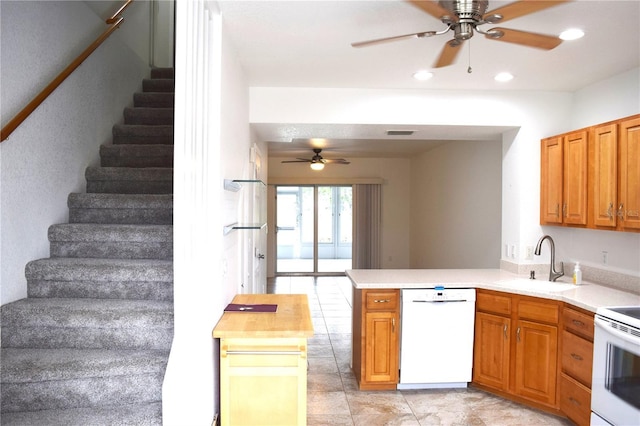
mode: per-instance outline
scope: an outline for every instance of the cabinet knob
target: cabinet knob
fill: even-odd
[[[572,322],[575,326],[582,327],[586,326],[585,325],[585,323],[579,320],[573,319]]]
[[[374,299],[374,303],[389,303],[390,301],[390,299]]]
[[[583,360],[583,356],[582,358],[580,355],[573,353],[571,353],[571,357],[576,360],[581,361]]]
[[[623,207],[624,209],[623,203],[621,203],[618,208],[617,213],[617,215],[620,220],[624,220],[624,212]]]

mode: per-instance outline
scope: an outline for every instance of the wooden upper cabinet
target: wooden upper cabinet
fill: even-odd
[[[561,210],[563,183],[563,136],[551,137],[541,141],[541,193],[540,216],[541,224],[562,224]]]
[[[618,204],[618,213],[621,227],[626,230],[640,230],[640,116],[620,122],[620,187]]]
[[[562,224],[587,225],[587,184],[588,132],[584,130],[569,134],[543,139],[541,143],[541,209],[540,214],[541,224]]]
[[[616,221],[617,199],[618,187],[617,183],[618,169],[618,133],[616,124],[609,124],[594,128],[593,145],[593,174],[592,178],[593,184],[593,198],[592,202],[594,221],[595,226],[610,227],[616,227]]]
[[[640,232],[640,114],[540,140],[541,141],[540,224],[571,226],[632,232]]]
[[[564,137],[564,157],[563,180],[563,222],[569,224],[586,225],[587,221],[587,184],[588,132],[584,130],[578,132],[572,133]]]

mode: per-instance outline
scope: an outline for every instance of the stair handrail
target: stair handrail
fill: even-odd
[[[128,0],[109,18],[105,22],[110,26],[93,42],[76,58],[38,94],[0,130],[0,143],[6,140],[9,136],[52,92],[102,44],[120,25],[124,19],[121,15],[124,11],[134,0]]]

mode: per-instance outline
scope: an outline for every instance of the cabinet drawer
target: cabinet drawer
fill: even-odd
[[[591,394],[590,390],[567,375],[561,373],[560,392],[560,410],[579,426],[589,426],[590,422],[590,410]]]
[[[559,318],[559,306],[555,303],[551,301],[539,302],[531,300],[520,300],[518,304],[518,318],[525,319],[550,323],[554,324],[558,324]]]
[[[591,387],[593,356],[593,343],[587,340],[573,334],[565,330],[562,335],[562,370],[576,379],[588,387]]]
[[[391,311],[397,309],[399,301],[399,291],[366,291],[365,296],[365,306],[367,311]]]
[[[490,293],[482,291],[478,291],[476,297],[476,306],[477,310],[496,314],[504,316],[511,316],[511,304],[512,300],[510,296],[506,296],[494,293]]]
[[[563,323],[565,328],[590,340],[593,340],[594,332],[594,319],[593,315],[588,315],[573,309],[566,307],[563,310]]]

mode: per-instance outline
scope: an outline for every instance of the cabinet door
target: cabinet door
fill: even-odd
[[[563,181],[562,177],[563,165],[562,135],[554,138],[543,139],[541,142],[541,193],[540,220],[541,224],[562,224],[561,208],[562,200]]]
[[[221,421],[223,426],[240,425],[306,425],[307,365],[307,352],[306,339],[247,339],[222,339],[220,351],[220,387]]]
[[[475,329],[474,359],[473,370],[473,382],[489,386],[501,390],[507,390],[509,386],[510,345],[511,319],[482,312],[476,312]]]
[[[365,314],[365,356],[364,381],[369,382],[390,382],[397,383],[398,379],[398,334],[397,325],[398,323],[397,312],[369,312]]]
[[[593,152],[593,200],[592,205],[595,225],[603,227],[616,227],[616,216],[618,185],[617,186],[618,166],[618,136],[616,124],[611,124],[598,127],[594,129]]]
[[[516,394],[534,401],[540,402],[550,406],[555,406],[556,398],[558,339],[558,332],[557,327],[518,319],[516,333],[515,388]]]
[[[563,185],[563,222],[569,224],[587,225],[587,183],[588,131],[580,131],[568,135],[564,137]]]
[[[621,122],[620,149],[620,193],[618,211],[622,220],[621,225],[624,229],[640,229],[640,118],[636,118]]]

